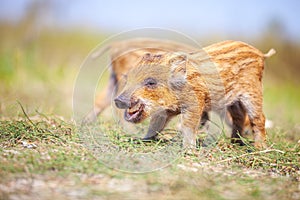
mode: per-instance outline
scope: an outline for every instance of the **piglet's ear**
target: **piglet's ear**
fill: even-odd
[[[186,82],[186,77],[187,71],[186,73],[187,67],[186,69],[187,61],[187,57],[185,54],[179,53],[177,53],[170,59],[169,64],[171,65],[171,69],[170,80],[169,82],[172,87],[176,89],[180,89]]]
[[[179,75],[185,76],[186,74],[186,68],[187,60],[187,56],[183,54],[176,53],[170,60],[169,63],[171,66],[171,74],[174,75],[178,76]]]
[[[187,55],[183,53],[174,53],[171,57],[169,61],[169,64],[174,65],[183,65],[181,64],[186,63],[187,59]]]

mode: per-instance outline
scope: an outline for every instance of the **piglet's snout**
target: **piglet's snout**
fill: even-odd
[[[116,107],[120,108],[121,109],[131,108],[129,107],[131,106],[130,99],[127,98],[123,95],[121,95],[116,98],[114,100]]]

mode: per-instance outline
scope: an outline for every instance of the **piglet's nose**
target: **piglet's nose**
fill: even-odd
[[[118,108],[123,109],[130,108],[131,104],[130,106],[130,100],[121,95],[119,96],[118,97],[114,99],[115,103],[115,104]]]

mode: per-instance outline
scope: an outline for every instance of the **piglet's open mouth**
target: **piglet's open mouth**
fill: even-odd
[[[141,121],[141,116],[142,116],[145,105],[139,102],[132,107],[125,110],[125,114],[124,116],[126,121],[132,122],[133,123],[137,123]]]

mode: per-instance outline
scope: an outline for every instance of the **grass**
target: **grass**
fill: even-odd
[[[264,84],[264,107],[267,118],[272,120],[276,126],[268,130],[268,150],[254,150],[250,141],[246,140],[247,145],[242,147],[231,144],[229,140],[222,131],[217,144],[207,147],[198,148],[194,154],[187,154],[181,150],[181,135],[172,129],[165,130],[157,142],[144,143],[136,139],[145,133],[143,126],[135,128],[133,132],[125,132],[103,115],[95,126],[76,127],[71,119],[72,113],[72,91],[80,65],[89,51],[104,38],[100,35],[95,35],[79,32],[44,32],[29,42],[16,33],[23,31],[8,27],[3,27],[0,37],[0,92],[1,96],[0,107],[0,199],[142,199],[299,199],[300,165],[300,138],[299,119],[300,99],[297,78],[297,47],[293,49],[276,46],[278,55],[269,61],[266,70]],[[289,79],[281,79],[277,73],[285,63],[293,72],[284,74]],[[269,44],[260,43],[262,49],[269,49]],[[285,56],[296,56],[285,61]],[[287,49],[295,53],[290,55]]]
[[[49,117],[38,115],[34,117],[14,120],[1,120],[0,125],[1,134],[0,141],[1,148],[0,153],[0,174],[1,180],[0,184],[2,198],[14,197],[34,197],[36,191],[41,189],[45,191],[39,196],[49,200],[53,195],[59,199],[70,198],[92,198],[96,197],[119,198],[140,198],[151,199],[155,198],[206,199],[255,199],[295,199],[299,198],[300,156],[300,143],[287,142],[285,135],[281,130],[272,129],[269,133],[270,137],[269,144],[270,148],[262,151],[254,150],[250,144],[243,147],[232,145],[225,136],[220,138],[217,145],[212,148],[201,148],[193,154],[186,154],[182,152],[166,167],[150,173],[129,173],[137,168],[127,168],[127,172],[122,171],[123,163],[119,162],[108,163],[104,156],[95,153],[85,142],[90,140],[83,135],[77,135],[84,132],[77,128],[70,122],[66,122],[56,117]],[[166,140],[149,143],[130,142],[131,136],[118,134],[114,130],[105,134],[113,144],[123,156],[132,157],[126,161],[130,165],[134,155],[147,152],[160,151],[173,142]],[[106,154],[112,153],[114,157],[109,158],[117,161],[120,155],[108,148]],[[170,152],[165,151],[161,156],[169,156]],[[134,163],[140,167],[146,163]],[[144,172],[141,168],[139,172]]]

